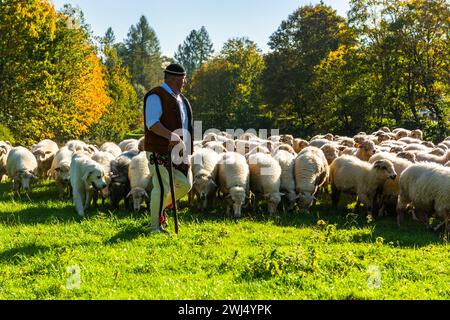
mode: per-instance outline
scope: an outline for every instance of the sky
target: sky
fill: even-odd
[[[51,0],[58,11],[66,3],[80,7],[95,36],[103,36],[108,28],[112,28],[116,37],[116,42],[123,42],[131,26],[137,24],[141,15],[145,16],[158,37],[163,55],[173,57],[179,45],[183,43],[189,33],[193,30],[197,30],[205,26],[214,45],[215,52],[219,52],[226,41],[231,38],[240,37],[246,37],[255,42],[263,52],[268,52],[269,48],[267,44],[270,36],[277,30],[282,21],[287,19],[298,7],[309,4],[316,4],[321,1],[317,0]],[[349,0],[324,0],[323,2],[336,10],[338,14],[345,17],[349,7]]]

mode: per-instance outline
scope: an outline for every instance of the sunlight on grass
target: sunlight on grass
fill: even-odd
[[[55,200],[56,188],[50,183],[45,183],[34,190],[32,202],[14,201],[7,197],[9,186],[6,182],[0,184],[0,261],[0,299],[430,299],[450,299],[450,279],[449,250],[438,235],[409,220],[401,231],[397,227],[393,216],[369,223],[363,218],[343,209],[349,198],[343,197],[340,209],[334,212],[330,209],[328,198],[324,196],[310,212],[283,214],[277,219],[246,211],[243,218],[237,222],[224,215],[220,207],[211,213],[203,215],[187,208],[185,200],[181,202],[179,236],[173,233],[173,219],[169,217],[170,235],[153,235],[149,233],[150,217],[147,211],[136,213],[122,209],[112,212],[108,206],[99,210],[90,209],[83,220],[77,216],[70,201]]]

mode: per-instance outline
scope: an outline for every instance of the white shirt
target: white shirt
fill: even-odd
[[[161,99],[155,94],[153,94],[148,96],[145,103],[146,107],[145,109],[146,117],[146,125],[149,129],[155,124],[160,121],[162,114],[162,106]],[[174,97],[177,101],[179,106],[182,124],[182,129],[188,130],[188,109],[180,95],[175,94],[171,88],[165,83],[160,86],[167,92]]]

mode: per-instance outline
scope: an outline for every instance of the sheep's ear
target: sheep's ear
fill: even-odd
[[[132,191],[131,191],[127,194],[126,198],[128,198],[132,196]]]
[[[8,141],[5,141],[5,143],[11,146],[13,145]]]
[[[379,160],[375,162],[373,166],[375,167],[373,168],[380,169],[386,169],[386,168],[383,161],[382,161]]]
[[[150,198],[147,192],[146,191],[145,189],[144,191],[144,195],[147,199],[151,199]]]
[[[357,148],[359,148],[361,145],[359,143],[355,143],[354,147]]]
[[[4,145],[0,146],[0,153],[5,153],[6,155],[7,150],[6,146],[2,146]]]

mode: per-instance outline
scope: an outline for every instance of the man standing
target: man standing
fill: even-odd
[[[185,196],[192,187],[192,175],[189,169],[189,163],[186,159],[193,149],[193,119],[191,106],[188,101],[181,93],[186,80],[186,71],[180,64],[170,64],[164,71],[164,83],[148,92],[144,99],[144,111],[145,137],[144,148],[146,152],[152,179],[153,189],[151,193],[151,232],[167,233],[160,224],[164,208],[171,203],[170,182],[169,174],[170,166],[169,158],[172,153],[178,153],[182,146],[184,162],[174,164],[173,177],[174,189],[177,200]]]

